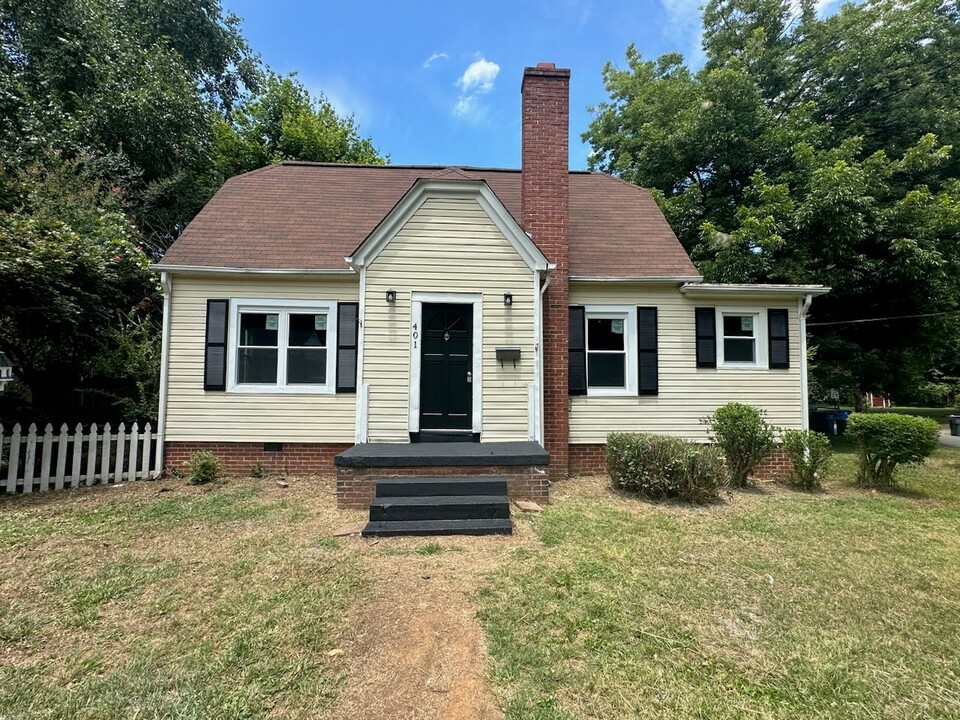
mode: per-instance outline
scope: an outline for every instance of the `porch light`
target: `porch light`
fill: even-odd
[[[396,300],[396,291],[393,289],[388,289],[386,292],[386,302],[393,304]]]
[[[512,306],[513,300],[512,294],[508,292],[504,294],[504,305],[510,307],[508,306]]]

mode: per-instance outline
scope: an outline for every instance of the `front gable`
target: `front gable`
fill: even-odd
[[[357,271],[369,267],[380,254],[403,229],[429,202],[435,205],[448,204],[452,206],[474,203],[486,216],[487,224],[492,223],[506,241],[530,270],[550,271],[553,267],[530,237],[526,234],[486,182],[473,180],[419,179],[351,255],[345,258],[346,262]],[[436,251],[442,251],[443,237],[438,237]]]

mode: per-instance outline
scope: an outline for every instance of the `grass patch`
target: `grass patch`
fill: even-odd
[[[351,637],[343,616],[369,592],[363,558],[335,543],[316,541],[344,522],[332,507],[329,488],[303,485],[281,492],[251,480],[196,489],[180,484],[160,495],[155,484],[81,491],[10,501],[0,523],[0,604],[0,717],[209,719],[283,717],[310,718],[334,713],[344,680],[342,666],[325,654]]]
[[[487,632],[494,677],[508,718],[679,717],[726,718],[952,718],[960,716],[960,528],[960,452],[941,449],[927,465],[904,471],[902,494],[870,492],[852,487],[855,458],[841,447],[827,493],[809,494],[774,488],[760,493],[735,493],[725,504],[705,509],[646,503],[616,495],[600,482],[571,482],[534,524],[543,545],[523,557],[513,554],[478,593],[479,613]]]

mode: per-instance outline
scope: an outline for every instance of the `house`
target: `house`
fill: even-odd
[[[8,384],[13,380],[13,371],[12,364],[3,353],[0,353],[0,392],[3,392]]]
[[[545,499],[549,480],[601,468],[605,438],[611,431],[647,431],[705,440],[701,418],[732,399],[763,407],[776,425],[800,429],[807,422],[805,319],[812,297],[826,291],[819,286],[705,284],[648,192],[605,174],[568,170],[569,71],[544,63],[524,71],[522,86],[522,162],[519,170],[458,167],[337,165],[285,162],[229,179],[157,265],[165,290],[161,423],[167,466],[182,462],[198,449],[214,449],[235,472],[259,465],[293,472],[338,471],[338,499],[344,506],[369,504],[375,478],[387,474],[503,474],[512,494]]]

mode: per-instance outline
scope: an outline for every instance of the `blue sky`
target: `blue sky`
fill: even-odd
[[[323,92],[341,113],[353,114],[360,128],[393,163],[518,167],[520,152],[520,84],[523,67],[549,61],[571,69],[571,168],[585,168],[589,148],[579,140],[592,118],[586,107],[605,100],[601,71],[606,60],[622,65],[626,46],[633,41],[646,58],[676,50],[699,64],[701,30],[697,7],[702,0],[636,0],[618,3],[601,0],[551,0],[544,2],[503,2],[492,0],[482,4],[409,0],[405,2],[257,0],[224,0],[225,7],[243,18],[243,33],[269,66],[281,73],[295,71],[312,92]]]

